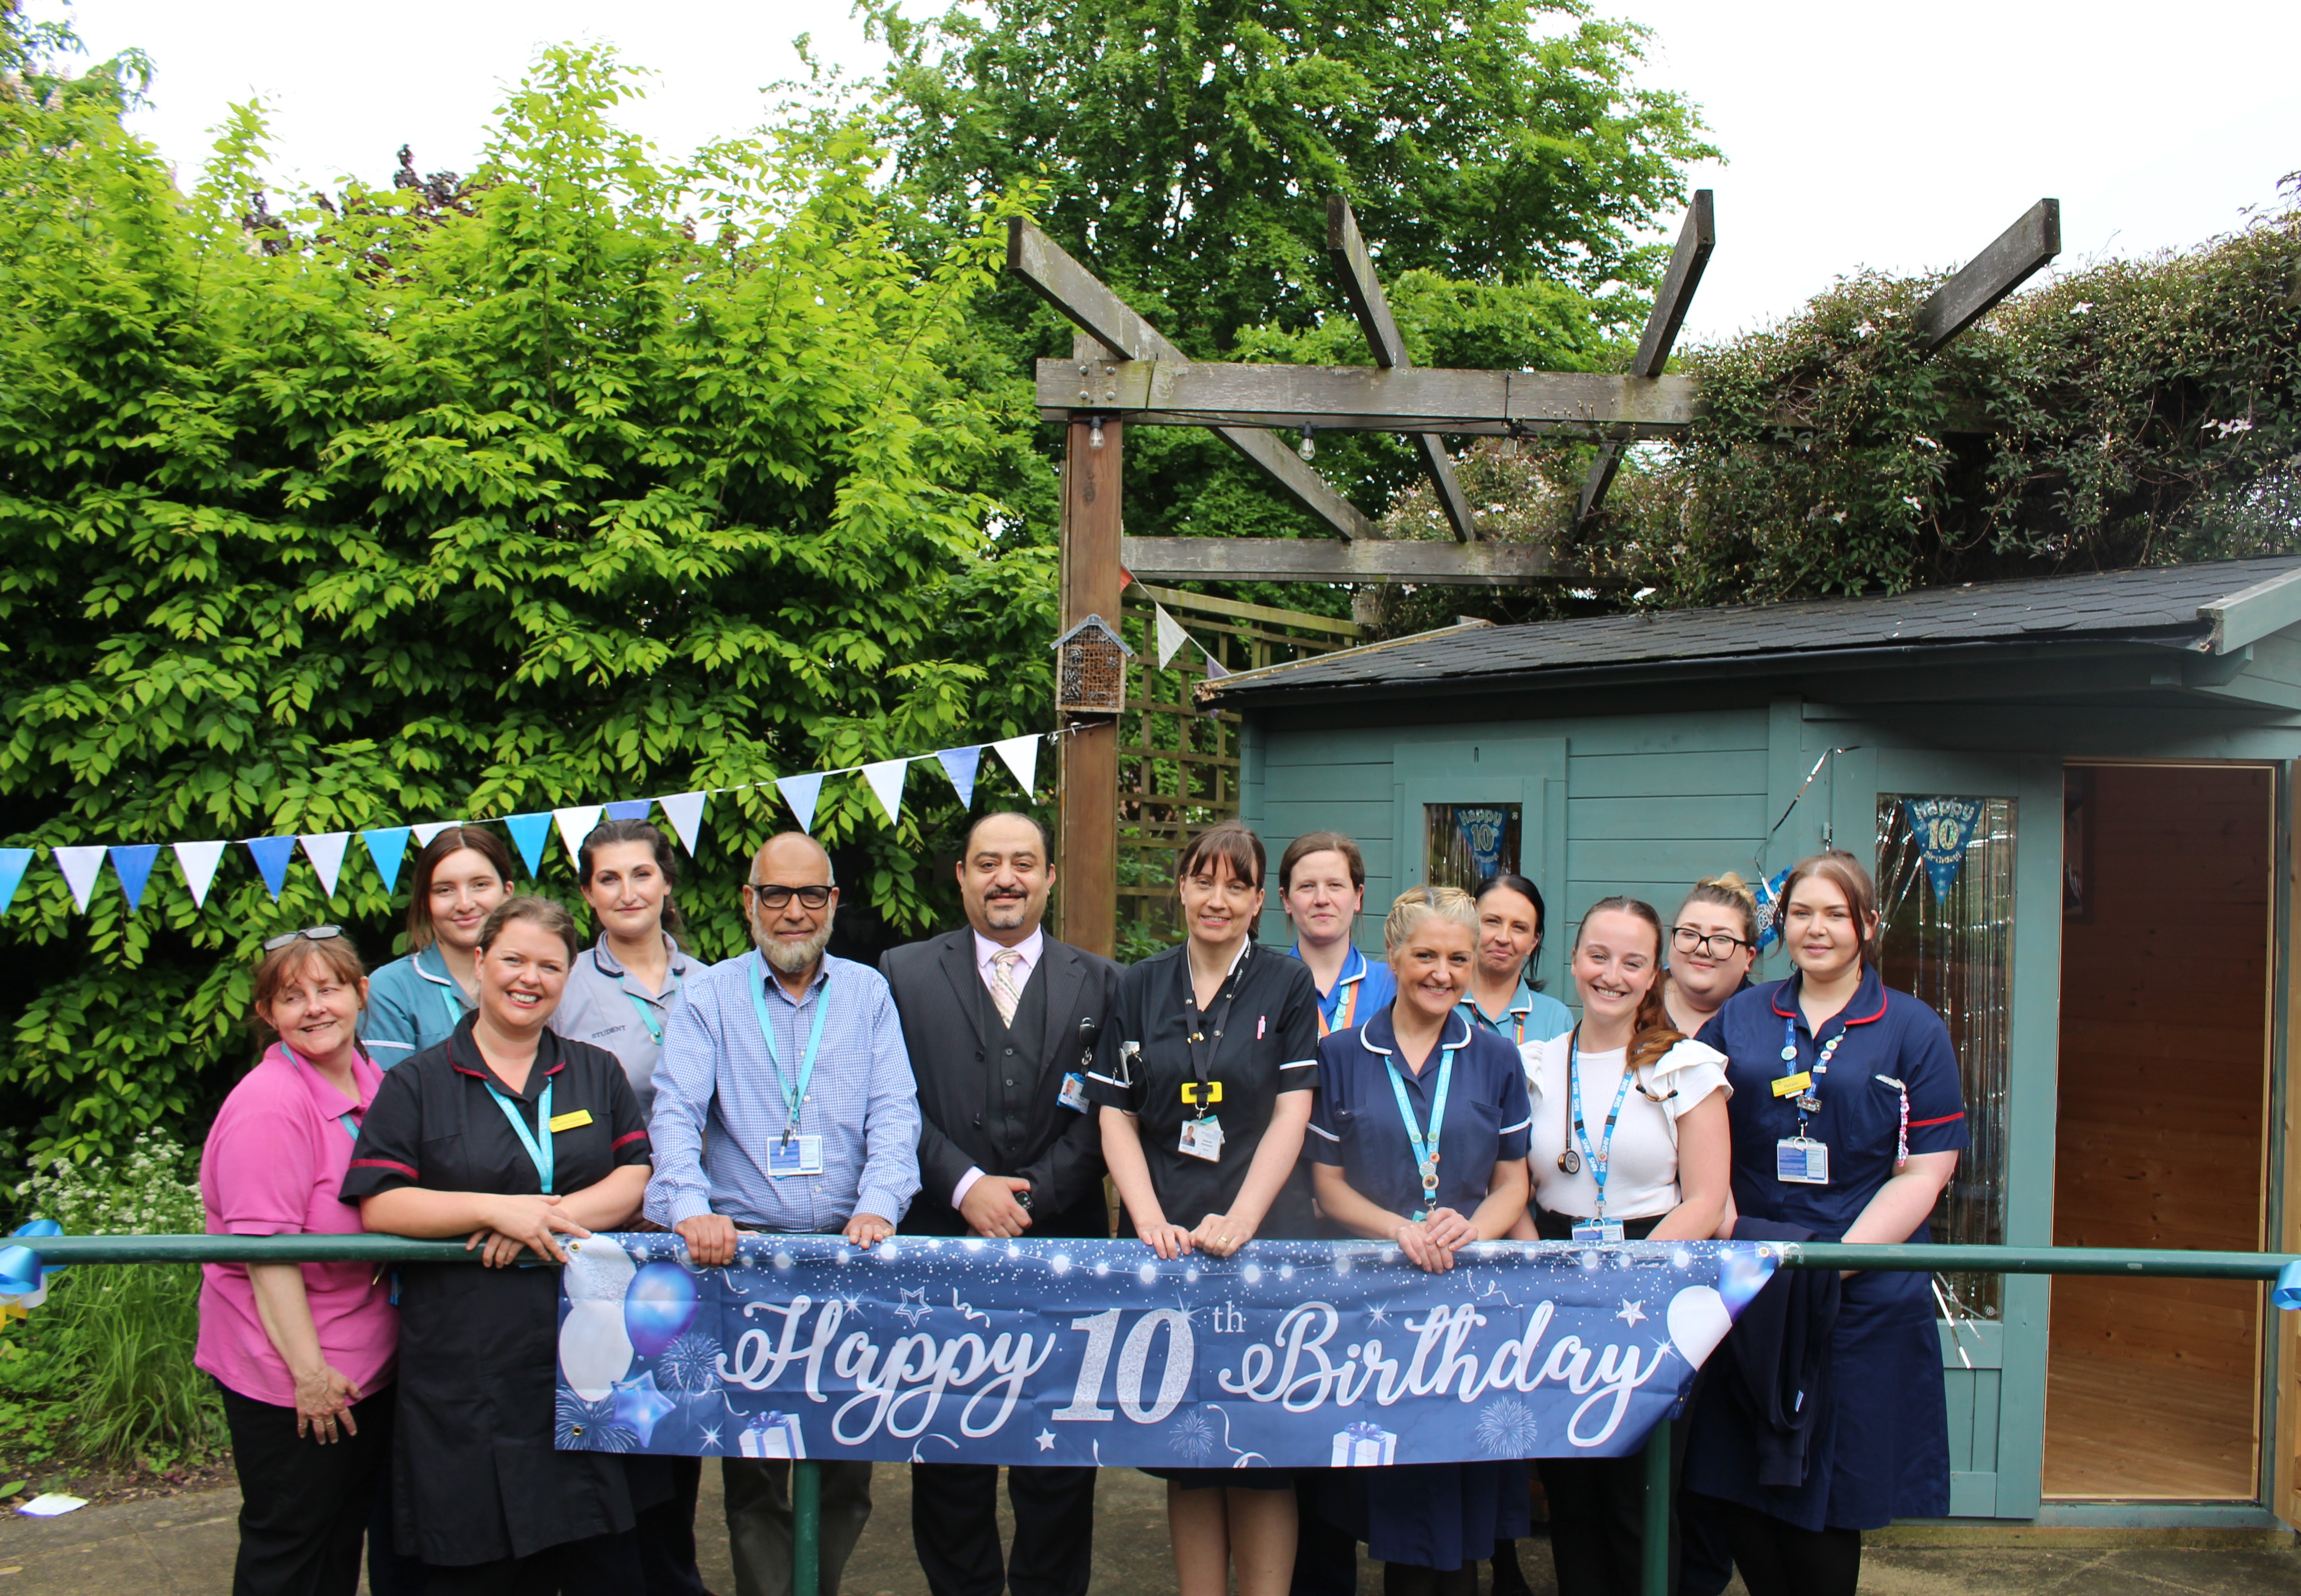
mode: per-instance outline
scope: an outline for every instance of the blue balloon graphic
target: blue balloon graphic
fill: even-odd
[[[659,1260],[639,1268],[626,1291],[623,1308],[625,1329],[634,1349],[643,1358],[657,1357],[687,1330],[699,1310],[698,1292],[694,1278],[681,1264]]]

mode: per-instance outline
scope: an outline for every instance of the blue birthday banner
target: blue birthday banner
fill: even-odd
[[[562,1276],[556,1444],[562,1450],[703,1456],[1141,1466],[1342,1466],[1633,1453],[1682,1400],[1698,1368],[1773,1271],[1772,1251],[1752,1242],[1480,1243],[1462,1251],[1451,1273],[1425,1274],[1385,1242],[1257,1241],[1229,1260],[1195,1255],[1162,1262],[1136,1241],[896,1238],[866,1250],[819,1235],[743,1235],[734,1265],[697,1271],[674,1234],[601,1234],[574,1244]]]

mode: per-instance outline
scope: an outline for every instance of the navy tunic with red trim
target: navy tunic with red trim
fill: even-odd
[[[409,1264],[400,1266],[401,1327],[394,1475],[395,1538],[401,1551],[438,1566],[463,1566],[529,1555],[557,1544],[633,1527],[633,1485],[620,1458],[554,1450],[558,1279],[555,1268]],[[531,1133],[551,1135],[555,1191],[571,1193],[598,1183],[617,1167],[650,1162],[645,1123],[621,1064],[606,1050],[543,1032],[524,1090],[514,1094],[489,1071],[473,1038],[474,1016],[467,1015],[448,1042],[414,1054],[389,1073],[364,1121],[341,1194],[346,1202],[400,1188],[518,1195],[540,1194],[540,1173],[489,1090],[490,1082],[519,1109]],[[589,1123],[549,1132],[539,1122],[539,1098],[548,1082],[553,1121],[585,1112]]]
[[[1739,1214],[1811,1228],[1818,1241],[1839,1241],[1895,1172],[1903,1110],[1903,1091],[1879,1077],[1902,1082],[1908,1094],[1908,1151],[1912,1155],[1962,1150],[1970,1141],[1957,1062],[1942,1017],[1910,994],[1887,989],[1870,967],[1845,1007],[1813,1032],[1798,1007],[1799,977],[1751,987],[1731,998],[1699,1036],[1728,1057],[1734,1196]],[[1685,1477],[1686,1488],[1745,1505],[1807,1529],[1880,1527],[1897,1517],[1945,1517],[1950,1506],[1945,1391],[1929,1274],[1870,1270],[1847,1278],[1832,1342],[1828,1412],[1817,1425],[1804,1485],[1795,1490],[1758,1485],[1754,1435],[1719,1382],[1708,1383],[1694,1419]],[[1799,1132],[1795,1098],[1775,1096],[1771,1083],[1788,1074],[1816,1069],[1824,1045],[1844,1037],[1812,1088],[1821,1107],[1807,1117],[1807,1135],[1828,1145],[1829,1184],[1800,1184],[1777,1179],[1777,1142]],[[1907,1241],[1930,1242],[1930,1223],[1921,1223]],[[1786,1027],[1799,1057],[1783,1060]]]

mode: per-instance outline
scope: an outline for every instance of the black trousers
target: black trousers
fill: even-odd
[[[1706,1499],[1713,1507],[1733,1551],[1734,1561],[1751,1596],[1854,1596],[1858,1584],[1862,1550],[1861,1531],[1848,1527],[1809,1531],[1743,1505]]]
[[[933,1596],[1000,1596],[1002,1585],[1015,1596],[1085,1596],[1091,1570],[1096,1469],[1073,1466],[1015,1466],[1008,1470],[1008,1492],[1016,1525],[1011,1555],[1002,1559],[995,1514],[998,1467],[990,1465],[915,1464],[912,1467],[912,1525],[916,1552]]]
[[[665,1458],[674,1492],[671,1500],[638,1510],[635,1531],[645,1583],[645,1596],[707,1596],[698,1565],[694,1529],[702,1461],[699,1458]]]
[[[645,1588],[637,1534],[628,1532],[591,1537],[551,1547],[530,1556],[464,1566],[427,1565],[428,1596],[632,1596]]]
[[[1552,1550],[1560,1596],[1640,1596],[1643,1563],[1645,1458],[1640,1453],[1617,1458],[1538,1458],[1536,1464],[1548,1503]],[[1671,1427],[1669,1591],[1678,1590],[1681,1543],[1678,1499],[1690,1425],[1681,1420]]]
[[[392,1444],[394,1399],[389,1389],[365,1398],[349,1411],[358,1433],[324,1445],[297,1434],[295,1408],[257,1401],[219,1384],[244,1502],[239,1516],[240,1538],[232,1588],[235,1596],[350,1596],[358,1589],[362,1545],[374,1495],[388,1469]]]

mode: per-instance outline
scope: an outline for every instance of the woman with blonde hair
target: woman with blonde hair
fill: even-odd
[[[1757,908],[1754,893],[1738,875],[1729,872],[1697,882],[1684,899],[1670,927],[1662,1000],[1672,1025],[1686,1036],[1696,1035],[1729,998],[1747,985],[1757,946]]]

